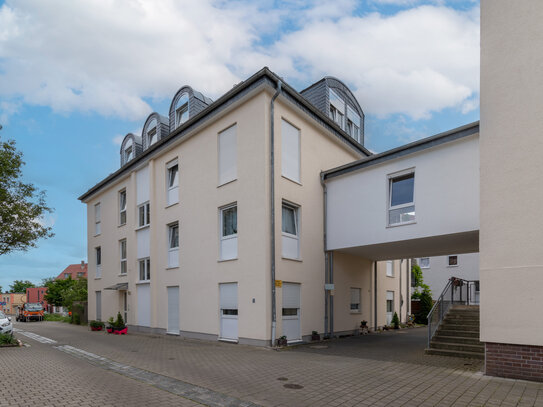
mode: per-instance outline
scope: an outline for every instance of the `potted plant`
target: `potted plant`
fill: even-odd
[[[107,321],[108,326],[107,324],[106,331],[109,333],[113,333],[113,329],[114,329],[115,322],[113,317],[110,317]]]
[[[311,339],[313,341],[320,341],[320,335],[317,331],[313,330],[312,332]]]
[[[277,346],[281,347],[286,346],[287,346],[287,337],[284,335],[277,339]]]
[[[105,325],[104,322],[95,320],[91,320],[89,323],[89,325],[91,329],[91,331],[102,331]]]
[[[367,322],[366,320],[362,320],[360,326],[361,334],[368,334],[369,332],[369,327],[367,326]]]
[[[396,312],[395,312],[391,321],[392,325],[394,329],[399,329],[399,327],[400,323],[399,318]]]
[[[118,312],[117,318],[114,324],[113,325],[113,333],[116,334],[126,334],[127,332],[127,328],[120,312]]]

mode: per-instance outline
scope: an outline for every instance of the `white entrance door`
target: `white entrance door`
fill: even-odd
[[[172,287],[167,287],[168,317],[167,333],[172,334],[178,335],[180,330],[179,325],[179,286],[174,286]]]
[[[282,313],[282,325],[283,335],[287,337],[287,342],[294,342],[301,341],[300,310],[300,284],[292,283],[283,283],[282,292],[283,296]]]
[[[126,326],[128,323],[128,304],[127,291],[121,291],[121,294],[123,298],[123,315]]]
[[[95,292],[96,296],[96,320],[102,321],[100,320],[102,319],[101,312],[101,291],[97,291]]]
[[[150,327],[150,284],[138,284],[137,287],[137,318],[139,326],[143,326]]]
[[[390,326],[393,317],[394,311],[394,291],[387,291],[386,296],[386,324]]]
[[[238,288],[237,283],[224,283],[219,285],[220,293],[220,339],[233,340],[237,341],[238,337]]]

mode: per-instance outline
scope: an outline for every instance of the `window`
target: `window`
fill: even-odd
[[[177,203],[179,200],[178,186],[179,182],[179,176],[177,159],[167,165],[167,204],[170,205]]]
[[[337,93],[330,89],[329,93],[330,109],[330,116],[334,122],[335,122],[344,130],[344,118],[345,104],[343,100],[339,97]]]
[[[139,277],[140,281],[149,281],[150,279],[150,258],[139,259]]]
[[[219,186],[237,179],[237,150],[236,129],[236,125],[234,125],[218,134],[218,146],[219,152],[218,156],[219,178]]]
[[[132,140],[128,140],[124,148],[124,152],[123,152],[125,159],[125,163],[129,161],[133,158],[134,158],[134,153],[133,144]]]
[[[346,130],[349,135],[354,139],[360,143],[360,128],[359,128],[361,120],[360,116],[349,106],[347,106],[347,123]]]
[[[96,203],[94,207],[95,217],[95,235],[100,235],[101,233],[101,207],[100,203]]]
[[[69,273],[64,273],[64,278],[67,279],[72,275]]]
[[[78,272],[77,275],[78,278],[84,277],[84,273],[82,272]]]
[[[283,203],[282,208],[282,257],[289,258],[298,259],[300,256],[299,233],[299,207],[287,203]]]
[[[394,225],[412,222],[415,220],[414,189],[414,173],[412,172],[400,176],[389,178],[389,214],[388,221],[389,225]]]
[[[120,262],[120,274],[125,275],[123,274],[127,274],[127,243],[126,239],[124,239],[119,241]]]
[[[451,255],[453,256],[448,256],[448,266],[453,267],[459,266],[458,265],[458,256],[456,255]]]
[[[126,198],[126,190],[124,190],[119,192],[119,224],[122,225],[126,224],[126,203],[127,205]]]
[[[282,120],[281,127],[281,174],[285,177],[299,183],[301,178],[300,171],[300,130],[284,120]]]
[[[392,313],[394,312],[394,292],[392,291],[387,291],[386,308],[386,312],[391,314]],[[389,323],[391,322],[386,322]]]
[[[187,93],[183,93],[180,97],[176,105],[175,116],[175,126],[176,128],[188,120],[189,116],[189,111],[188,106],[189,98]]]
[[[220,209],[220,260],[226,260],[237,258],[237,204],[234,204]]]
[[[138,226],[141,227],[146,226],[150,224],[150,205],[147,201],[147,203],[143,204],[138,207]]]
[[[422,268],[429,268],[430,266],[430,258],[426,257],[424,258],[420,258],[419,262],[419,266]]]
[[[97,278],[101,278],[101,247],[96,247],[95,250],[96,269],[95,273],[95,277]]]
[[[179,267],[179,224],[175,223],[168,226],[168,267]]]
[[[351,299],[350,304],[350,311],[353,312],[361,312],[361,289],[359,288],[350,288],[350,295]]]
[[[393,261],[387,261],[386,264],[386,275],[389,277],[394,277],[394,265]]]
[[[147,148],[154,144],[158,141],[157,128],[157,120],[153,118],[150,122],[147,127],[148,128],[146,138],[147,136]]]

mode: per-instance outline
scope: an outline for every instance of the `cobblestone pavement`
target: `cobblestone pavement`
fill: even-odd
[[[480,361],[424,355],[425,329],[415,329],[349,338],[311,345],[300,346],[283,351],[214,342],[187,340],[169,336],[133,334],[122,336],[91,332],[86,328],[59,323],[45,322],[41,323],[16,323],[17,328],[55,340],[56,344],[41,344],[28,337],[20,337],[32,345],[31,352],[39,349],[51,358],[72,358],[54,347],[67,345],[95,354],[116,362],[212,390],[216,393],[264,406],[516,406],[543,406],[543,384],[483,376]],[[175,397],[183,402],[189,401],[145,384],[117,375],[116,380],[128,381],[137,388],[153,389],[141,391],[147,399],[156,391],[164,397]],[[69,371],[85,376],[81,371],[101,369],[80,359],[73,358]],[[59,375],[71,376],[59,368]],[[146,405],[158,405],[158,398]],[[0,350],[1,361],[6,350]],[[102,376],[115,374],[105,371]]]

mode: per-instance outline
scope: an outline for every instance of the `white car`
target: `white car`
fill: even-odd
[[[13,326],[11,321],[11,317],[6,316],[1,310],[0,313],[0,334],[11,334],[13,330]]]

